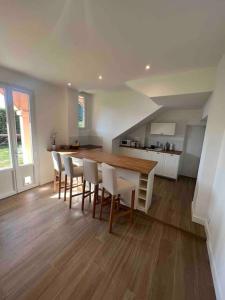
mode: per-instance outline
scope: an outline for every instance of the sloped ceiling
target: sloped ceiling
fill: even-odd
[[[186,94],[181,95],[167,96],[157,97],[151,98],[155,103],[165,108],[178,108],[195,109],[202,108],[205,104],[209,98],[211,94],[211,92],[204,92],[206,93]]]
[[[169,73],[174,71],[216,66],[222,54],[225,50],[225,1],[219,0],[172,0],[168,1],[164,0],[151,1],[146,0],[77,0],[2,0],[0,11],[0,65],[20,71],[39,78],[62,84],[72,82],[73,86],[83,90],[103,88],[112,88],[129,80]],[[147,73],[144,68],[146,64],[151,64],[151,68]],[[98,80],[99,73],[103,76],[103,81]]]

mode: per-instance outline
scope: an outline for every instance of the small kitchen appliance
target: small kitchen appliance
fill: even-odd
[[[121,142],[121,146],[125,146],[130,147],[131,145],[131,140],[122,140]]]

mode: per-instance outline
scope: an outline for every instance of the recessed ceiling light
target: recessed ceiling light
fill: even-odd
[[[66,84],[69,86],[73,85],[69,82],[69,83]]]
[[[150,69],[150,65],[146,65],[145,68],[147,70],[149,70]]]
[[[100,80],[104,79],[103,78],[102,75],[99,75],[98,78]]]

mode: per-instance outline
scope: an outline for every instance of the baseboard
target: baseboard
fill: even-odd
[[[192,214],[192,221],[194,222],[202,225],[205,226],[206,221],[205,219],[200,217],[196,215],[195,215],[193,206],[194,202],[193,201],[191,206]]]
[[[14,191],[12,192],[6,193],[1,195],[0,200],[4,199],[16,194],[16,192]]]
[[[217,274],[215,262],[211,245],[211,239],[210,232],[208,224],[208,222],[205,223],[205,228],[207,239],[206,244],[207,242],[207,247],[209,258],[210,266],[213,280],[215,292],[216,294],[216,298],[217,300],[221,300],[225,299],[225,295],[223,295],[222,290],[220,283],[218,274]]]
[[[207,250],[209,258],[211,272],[212,274],[213,282],[217,300],[221,300],[225,299],[225,295],[222,294],[222,289],[220,284],[219,277],[217,274],[216,267],[212,250],[211,243],[211,238],[208,221],[200,217],[195,214],[193,204],[194,204],[192,201],[192,221],[199,224],[203,225],[205,229],[206,235],[206,240]]]

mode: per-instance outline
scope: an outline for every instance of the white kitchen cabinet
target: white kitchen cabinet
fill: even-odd
[[[164,153],[158,152],[153,152],[152,159],[153,161],[157,161],[159,163],[156,166],[155,170],[155,174],[158,175],[164,176]]]
[[[175,179],[177,179],[179,164],[180,157],[179,155],[164,153],[164,174],[163,176]]]
[[[175,133],[176,123],[151,123],[151,134],[162,135],[175,135]]]
[[[120,154],[122,155],[138,158],[143,158],[143,150],[141,149],[132,148],[126,147],[128,148],[124,147],[120,147]]]
[[[120,147],[120,154],[132,157],[156,161],[158,162],[155,169],[155,174],[158,175],[170,178],[177,179],[179,166],[180,156],[180,155],[161,152],[142,150],[144,149],[136,149],[130,148]]]
[[[153,151],[141,150],[142,152],[142,156],[140,158],[148,160],[153,160],[153,154],[154,152]]]
[[[138,158],[143,159],[149,160],[153,160],[152,157],[153,153],[154,152],[141,149],[125,147],[120,147],[119,153],[122,155]]]

